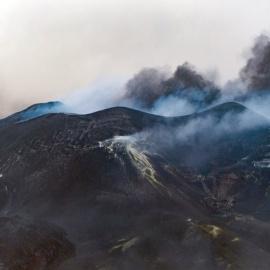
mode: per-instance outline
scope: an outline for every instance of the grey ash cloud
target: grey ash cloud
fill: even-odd
[[[134,77],[127,82],[126,87],[126,91],[125,98],[131,99],[137,101],[146,107],[152,107],[155,101],[159,98],[164,95],[162,87],[162,83],[168,77],[166,73],[156,68],[145,68],[141,70],[141,71],[134,75]]]
[[[255,43],[252,49],[252,56],[247,62],[246,66],[241,69],[240,73],[240,77],[244,83],[246,83],[249,88],[253,90],[263,90],[270,89],[270,40],[268,36],[264,35],[260,35],[260,36],[256,38]]]
[[[127,82],[125,98],[127,98],[135,100],[147,108],[152,108],[157,101],[161,98],[165,98],[172,95],[177,97],[186,99],[191,103],[196,103],[209,104],[216,100],[220,95],[220,90],[213,82],[206,79],[203,76],[196,72],[193,66],[186,62],[178,67],[172,76],[168,78],[165,73],[154,68],[143,69]]]
[[[270,114],[269,105],[270,95],[268,90],[270,89],[270,39],[266,36],[262,35],[257,38],[251,51],[252,57],[248,59],[246,65],[241,69],[239,78],[235,80],[227,82],[224,87],[219,87],[214,81],[201,74],[190,64],[186,62],[178,66],[174,73],[169,73],[168,69],[164,68],[144,68],[133,76],[132,79],[112,77],[114,78],[105,77],[101,78],[89,86],[70,93],[59,99],[67,106],[62,111],[83,114],[91,113],[111,107],[122,106],[140,110],[154,114],[165,116],[177,116],[190,114],[201,111],[225,102],[236,101],[241,103],[253,110],[269,118]]]

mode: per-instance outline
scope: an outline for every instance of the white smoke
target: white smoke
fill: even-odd
[[[70,93],[64,96],[60,97],[60,99],[66,106],[66,111],[71,113],[86,114],[109,108],[109,107],[120,106],[121,102],[121,97],[123,93],[124,78],[120,77],[103,77],[96,80],[92,85]]]
[[[66,110],[73,113],[85,114],[112,107],[119,106],[123,106],[163,116],[178,116],[196,113],[226,102],[236,101],[242,104],[265,117],[270,118],[270,110],[268,105],[270,101],[270,94],[266,91],[253,91],[243,78],[243,69],[241,69],[240,76],[237,80],[227,82],[223,87],[217,87],[214,82],[197,73],[193,66],[185,62],[183,65],[177,67],[175,73],[170,76],[168,67],[164,68],[144,68],[130,79],[122,77],[99,78],[95,83],[90,86],[66,95],[59,99],[66,105]],[[264,66],[268,66],[268,60],[264,64],[263,59],[268,59],[268,55],[269,39],[256,38],[254,47],[251,50],[252,55],[250,59],[247,59],[247,65],[244,70],[248,67],[251,71],[250,63],[253,63],[252,68],[255,72],[257,65],[263,62]],[[255,49],[260,47],[260,50]]]
[[[63,112],[82,114],[88,114],[112,107],[121,106],[127,107],[166,117],[186,115],[196,113],[226,102],[236,101],[267,118],[270,118],[270,109],[268,105],[270,102],[270,93],[267,91],[251,91],[250,87],[240,78],[233,81],[229,81],[223,88],[216,86],[215,82],[205,79],[205,77],[197,73],[192,65],[186,63],[177,67],[176,71],[170,77],[168,67],[164,68],[146,68],[135,74],[133,78],[129,79],[123,76],[113,77],[108,76],[100,77],[91,85],[69,93],[59,99],[65,106],[61,108]],[[54,107],[50,112],[55,112]],[[261,58],[261,54],[256,58]]]
[[[265,92],[257,93],[249,93],[246,86],[239,80],[228,82],[221,91],[220,97],[211,104],[202,106],[200,103],[192,103],[183,97],[172,94],[166,97],[162,96],[158,99],[155,102],[151,108],[147,108],[140,102],[131,98],[125,98],[125,90],[126,78],[120,77],[99,78],[95,83],[90,86],[70,93],[60,98],[60,100],[66,105],[64,111],[72,113],[87,114],[112,107],[121,106],[127,107],[166,117],[186,115],[205,110],[220,104],[227,102],[235,101],[240,103],[265,117],[270,118],[270,93]],[[197,95],[197,91],[193,91],[193,95]],[[189,89],[191,94],[192,89]]]

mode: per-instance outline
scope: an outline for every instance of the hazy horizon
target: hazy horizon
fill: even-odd
[[[187,61],[196,67],[197,71],[214,80],[220,85],[238,76],[239,69],[244,66],[255,38],[259,35],[268,31],[270,24],[268,13],[270,2],[265,0],[253,1],[221,1],[217,0],[199,1],[138,1],[134,2],[121,0],[112,1],[88,1],[82,0],[76,1],[38,2],[30,0],[17,0],[9,1],[5,0],[0,2],[0,39],[1,43],[0,56],[2,65],[0,67],[0,97],[1,105],[0,116],[2,117],[24,108],[34,103],[56,100],[68,93],[90,85],[100,77],[120,77],[124,80],[130,78],[143,67],[170,67],[172,73],[177,66]]]

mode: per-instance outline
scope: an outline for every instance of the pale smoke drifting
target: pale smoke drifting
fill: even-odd
[[[202,75],[198,74],[190,64],[185,63],[177,68],[171,76],[166,68],[144,68],[132,78],[126,82],[123,78],[100,78],[91,86],[69,94],[60,99],[63,103],[67,105],[66,111],[83,114],[90,113],[110,107],[123,106],[165,116],[170,116],[190,114],[206,108],[219,98],[221,93],[214,83],[204,79]]]
[[[90,113],[110,107],[119,106],[123,106],[165,116],[173,116],[191,114],[225,102],[234,101],[240,102],[243,104],[267,117],[270,117],[270,111],[268,107],[270,96],[266,91],[262,91],[270,88],[270,39],[266,36],[262,35],[257,38],[251,51],[253,56],[247,60],[247,64],[241,69],[239,79],[233,81],[229,81],[223,88],[219,88],[213,81],[209,81],[196,71],[194,67],[187,63],[178,66],[175,72],[170,75],[168,70],[159,68],[144,68],[127,81],[116,79],[109,79],[100,80],[90,87],[71,94],[61,100],[67,105],[67,110],[77,113]]]
[[[107,78],[100,78],[97,80],[90,86],[68,94],[59,99],[66,105],[65,111],[68,112],[82,114],[86,114],[109,108],[109,107],[120,106],[134,107],[131,101],[125,103],[122,99],[123,91],[124,79],[120,77],[115,77],[111,78],[105,77]]]
[[[270,101],[270,93],[261,90],[270,90],[270,39],[262,35],[255,40],[255,44],[252,49],[252,57],[247,60],[247,64],[241,69],[239,79],[234,81],[230,81],[222,88],[218,87],[213,81],[208,80],[196,71],[194,67],[187,63],[178,66],[174,73],[170,74],[166,68],[144,68],[128,80],[122,77],[115,78],[100,78],[90,86],[68,94],[59,99],[66,105],[62,112],[86,114],[112,107],[118,106],[122,106],[140,110],[155,114],[166,116],[177,116],[195,113],[225,102],[236,101],[241,103],[267,117],[270,118],[270,110],[268,105]]]
[[[239,104],[230,103],[231,111],[229,111],[223,115],[215,115],[215,112],[221,113],[223,105],[217,107],[213,114],[208,114],[189,119],[186,123],[180,124],[173,127],[167,128],[163,126],[153,128],[134,135],[139,141],[149,141],[154,142],[157,147],[173,148],[176,141],[184,144],[193,142],[196,144],[205,144],[212,145],[215,140],[221,137],[225,137],[235,133],[238,133],[244,131],[269,125],[269,120],[250,110],[247,110]],[[162,145],[157,143],[162,141]],[[149,139],[146,139],[147,135]]]

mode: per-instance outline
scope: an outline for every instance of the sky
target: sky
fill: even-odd
[[[187,61],[194,65],[199,72],[215,80],[220,85],[224,84],[227,80],[236,78],[240,68],[244,66],[255,38],[262,33],[268,34],[270,27],[270,0],[264,0],[165,0],[132,0],[54,0],[39,1],[29,0],[0,0],[0,117],[5,116],[35,103],[57,100],[67,94],[90,85],[100,78],[111,77],[121,77],[124,81],[129,79],[143,67],[165,67],[174,71],[176,67]]]

